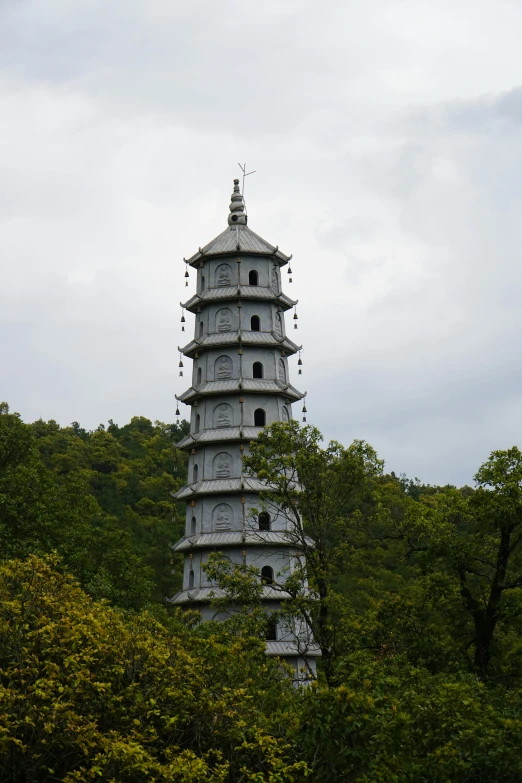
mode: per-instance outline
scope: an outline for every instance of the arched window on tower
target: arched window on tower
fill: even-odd
[[[197,483],[198,479],[198,466],[196,463],[193,467],[193,483]]]
[[[260,331],[260,320],[259,316],[255,315],[254,314],[251,318],[251,331]]]
[[[258,529],[261,531],[270,531],[270,523],[271,519],[269,513],[264,511],[259,514],[258,519]]]
[[[254,362],[253,365],[253,378],[257,378],[262,379],[263,377],[263,364],[260,362]]]
[[[266,412],[262,409],[256,409],[254,412],[254,426],[264,427],[266,423]]]
[[[198,433],[200,430],[200,426],[201,418],[199,413],[198,413],[195,418],[195,433]]]
[[[274,581],[274,572],[272,566],[263,566],[261,570],[261,579],[263,584],[268,585],[272,585]]]
[[[258,272],[252,269],[249,273],[249,285],[254,286],[258,286]]]
[[[195,516],[192,516],[191,521],[191,535],[194,535],[196,532],[196,524],[197,524]]]
[[[194,587],[194,571],[191,569],[189,572],[189,578],[188,589],[193,589]]]
[[[200,366],[197,371],[197,385],[200,385],[202,381],[202,369]]]
[[[277,619],[273,615],[269,615],[267,619],[265,638],[266,641],[277,641]]]

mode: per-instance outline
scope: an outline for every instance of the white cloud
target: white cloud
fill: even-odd
[[[408,0],[266,2],[226,8],[212,2],[66,2],[62,0],[15,1],[0,8],[0,280],[0,359],[2,396],[28,420],[41,416],[92,427],[109,418],[122,422],[138,414],[172,421],[181,381],[177,375],[176,349],[184,337],[179,330],[179,301],[186,298],[182,259],[223,230],[231,183],[240,159],[258,171],[247,184],[251,228],[294,255],[294,283],[287,291],[300,299],[299,338],[305,343],[303,384],[308,387],[309,420],[340,441],[363,436],[379,449],[390,468],[434,482],[467,482],[491,449],[522,441],[519,357],[521,338],[520,210],[522,90],[519,86],[522,10],[517,2],[437,2],[429,6]]]

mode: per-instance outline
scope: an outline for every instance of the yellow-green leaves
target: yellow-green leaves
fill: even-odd
[[[265,657],[261,640],[219,628],[213,639],[181,627],[177,637],[147,614],[129,616],[87,596],[71,576],[55,570],[56,559],[31,559],[6,563],[0,569],[0,781],[29,780],[83,783],[96,780],[125,782],[166,781],[222,783],[229,780],[247,780],[239,770],[245,767],[280,776],[265,779],[288,781],[306,765],[286,760],[286,745],[275,738],[289,721],[291,688],[273,662]]]

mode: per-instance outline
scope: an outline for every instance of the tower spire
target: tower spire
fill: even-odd
[[[245,213],[245,207],[244,200],[239,188],[239,179],[235,178],[234,181],[234,187],[231,199],[230,208],[230,213],[228,217],[228,224],[231,226],[246,225],[247,221],[247,217]]]

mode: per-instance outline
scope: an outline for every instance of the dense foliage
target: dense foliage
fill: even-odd
[[[173,593],[179,583],[173,577],[168,546],[183,527],[184,513],[170,494],[184,484],[186,476],[186,456],[173,447],[186,431],[188,425],[167,425],[137,416],[122,428],[110,422],[106,429],[101,425],[95,432],[88,432],[75,423],[63,429],[54,421],[25,424],[4,403],[0,408],[0,545],[3,558],[58,552],[85,589],[96,598],[107,598],[120,607],[140,609]]]
[[[297,543],[306,549],[310,535],[316,543],[302,567],[278,577],[292,593],[282,613],[308,621],[324,653],[317,684],[296,691],[278,663],[265,658],[263,636],[265,617],[259,603],[259,579],[255,568],[237,570],[218,558],[208,567],[242,609],[224,624],[198,624],[196,615],[165,609],[161,599],[178,588],[168,546],[180,535],[184,514],[171,495],[186,479],[186,458],[174,447],[187,428],[136,418],[123,427],[110,423],[93,432],[42,421],[26,424],[3,403],[0,416],[0,783],[115,781],[291,782],[517,783],[521,780],[522,700],[522,453],[516,448],[493,453],[477,471],[474,488],[435,487],[383,472],[383,464],[369,445],[359,441],[346,448],[335,442],[324,446],[315,428],[277,424],[265,429],[245,462],[245,470],[270,482],[262,505],[277,504],[295,524]]]

